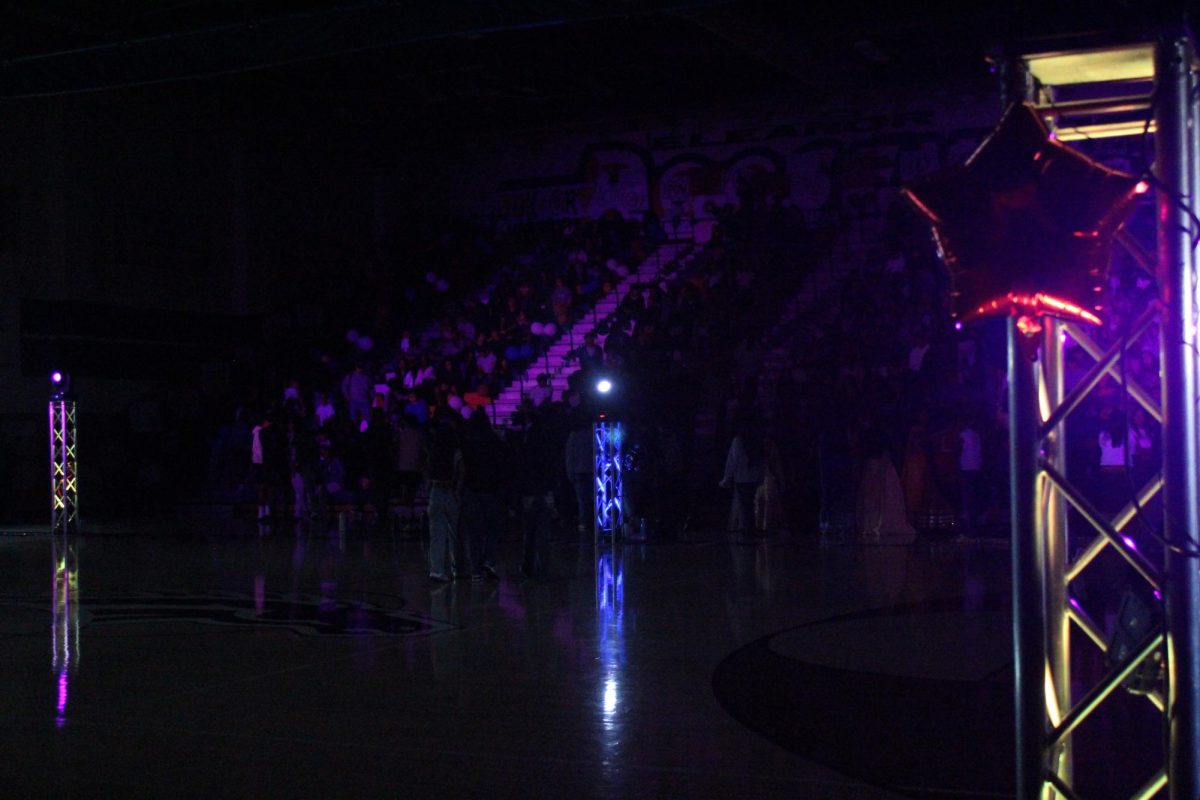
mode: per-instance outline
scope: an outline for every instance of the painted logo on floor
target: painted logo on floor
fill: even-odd
[[[193,623],[290,631],[304,636],[407,636],[429,634],[455,627],[403,609],[312,594],[257,592],[253,595],[234,592],[215,591],[206,593],[169,592],[83,599],[78,600],[79,624],[86,625]]]

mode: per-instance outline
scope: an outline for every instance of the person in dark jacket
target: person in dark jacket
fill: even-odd
[[[370,422],[363,434],[364,463],[366,468],[364,486],[370,504],[374,507],[379,525],[383,527],[388,517],[388,507],[393,481],[395,459],[393,443],[393,435],[382,408],[372,409]]]
[[[478,407],[468,420],[462,446],[464,473],[461,520],[463,534],[467,542],[473,580],[480,581],[484,576],[497,577],[495,554],[495,547],[504,517],[503,492],[511,467],[504,444],[493,430],[486,411]]]
[[[261,458],[260,521],[265,521],[276,515],[286,516],[287,505],[283,501],[290,482],[290,463],[287,436],[280,424],[277,413],[271,412],[265,416],[263,422],[255,431],[259,451],[257,455]]]
[[[456,562],[460,549],[458,529],[460,500],[464,473],[464,465],[456,427],[449,414],[442,413],[435,417],[432,434],[427,447],[425,474],[429,485],[428,508],[430,535],[430,579],[445,583],[463,572],[462,566]]]
[[[531,423],[524,433],[519,451],[517,474],[521,501],[523,541],[522,574],[527,578],[544,579],[547,575],[547,548],[555,505],[554,492],[558,478],[559,450],[561,443],[556,439],[548,412],[534,413]]]

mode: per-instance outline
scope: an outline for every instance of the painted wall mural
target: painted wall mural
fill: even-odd
[[[795,208],[813,225],[877,219],[898,195],[899,188],[914,177],[966,157],[994,124],[999,112],[998,102],[981,97],[879,113],[848,109],[824,113],[816,120],[724,125],[716,124],[693,131],[653,131],[592,143],[580,137],[545,148],[537,163],[564,165],[561,173],[501,177],[494,215],[499,223],[617,213],[636,217],[651,209],[667,225],[690,225],[702,240],[710,230],[705,223],[721,205],[738,205],[747,189],[757,196],[770,196]]]

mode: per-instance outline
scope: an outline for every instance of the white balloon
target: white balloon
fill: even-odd
[[[464,405],[459,411],[464,418],[469,418],[475,409],[468,405]]]
[[[436,288],[438,292],[444,293],[449,290],[449,283],[444,280],[438,280],[436,284]]]
[[[372,338],[368,336],[361,336],[357,342],[357,346],[364,351],[370,351],[373,347],[374,343]]]
[[[437,276],[435,272],[430,271],[425,274],[425,280],[427,283],[434,284],[437,280]]]
[[[531,331],[534,335],[542,335],[543,331],[543,327],[542,323],[538,322],[534,322],[530,327]]]
[[[461,410],[463,406],[463,401],[456,395],[451,395],[448,399],[448,404],[452,409],[457,410]]]
[[[553,323],[546,323],[543,327],[543,334],[546,336],[552,336],[556,335],[557,331],[557,326]]]
[[[357,330],[351,329],[347,331],[346,336],[347,341],[354,343],[358,342],[360,338],[360,335]]]

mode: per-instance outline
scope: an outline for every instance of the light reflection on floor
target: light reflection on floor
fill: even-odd
[[[728,542],[723,534],[699,535],[681,543],[604,546],[556,542],[548,581],[519,580],[517,541],[504,542],[500,581],[430,585],[421,542],[289,532],[260,537],[254,528],[229,523],[185,536],[169,528],[133,536],[0,539],[0,562],[12,579],[0,592],[0,631],[15,679],[0,683],[0,742],[8,754],[0,778],[32,795],[80,796],[99,787],[111,793],[168,796],[396,796],[397,774],[414,796],[443,791],[618,797],[635,795],[878,798],[893,794],[780,745],[729,710],[729,698],[713,695],[714,671],[742,648],[770,636],[790,659],[839,657],[838,636],[894,635],[879,622],[847,622],[786,633],[822,620],[908,604],[947,603],[966,609],[1006,587],[1006,553],[959,548],[817,548],[815,541]],[[887,646],[843,648],[865,670]],[[760,685],[762,674],[735,675],[742,685]],[[946,624],[972,623],[949,610]],[[52,648],[48,664],[43,650],[48,627]],[[923,622],[936,638],[937,615]]]

